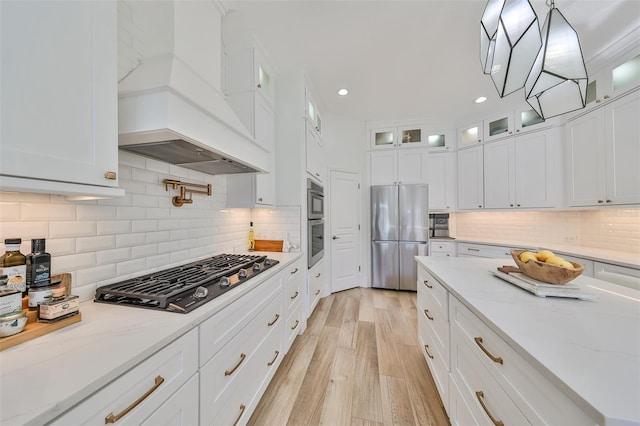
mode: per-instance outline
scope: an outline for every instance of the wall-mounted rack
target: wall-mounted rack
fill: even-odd
[[[174,189],[180,189],[180,195],[173,197],[172,202],[174,206],[179,207],[185,204],[193,204],[192,194],[201,194],[211,196],[212,194],[212,188],[211,184],[200,184],[190,183],[169,179],[165,179],[163,182],[167,191],[169,191],[169,185]],[[202,189],[190,189],[192,188],[204,188]],[[190,194],[189,198],[187,198],[187,194]]]

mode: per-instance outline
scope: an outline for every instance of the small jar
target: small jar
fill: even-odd
[[[23,331],[28,319],[25,310],[21,310],[3,315],[0,315],[0,337],[5,337],[13,335]]]
[[[28,307],[31,309],[36,309],[39,303],[49,300],[53,299],[53,291],[56,286],[30,287],[28,293]]]

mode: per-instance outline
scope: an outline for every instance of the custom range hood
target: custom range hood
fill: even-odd
[[[221,11],[214,1],[161,1],[126,2],[127,10],[119,10],[119,30],[129,36],[119,38],[119,66],[129,70],[119,82],[119,148],[161,161],[210,174],[224,174],[262,172],[268,170],[268,155],[258,145],[226,101],[221,91]]]

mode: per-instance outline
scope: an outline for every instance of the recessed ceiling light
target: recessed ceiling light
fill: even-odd
[[[339,89],[337,93],[341,96],[345,96],[350,92],[345,88],[341,88],[343,89]]]
[[[480,103],[486,102],[487,98],[483,96],[481,96],[476,99],[475,100],[474,102],[479,104]]]

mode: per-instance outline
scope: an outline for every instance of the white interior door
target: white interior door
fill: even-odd
[[[359,174],[337,171],[331,171],[330,185],[331,269],[331,293],[336,292],[359,286],[361,276],[360,257],[360,240],[359,236],[360,228],[359,220],[360,216],[360,178]]]

